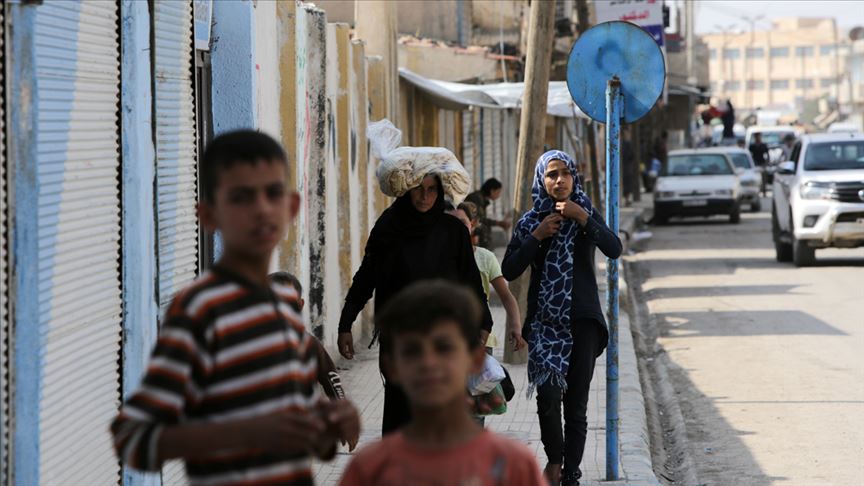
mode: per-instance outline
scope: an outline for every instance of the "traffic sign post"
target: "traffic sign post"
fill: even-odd
[[[606,136],[606,221],[611,230],[617,234],[619,230],[620,132],[621,122],[631,123],[646,115],[653,107],[662,92],[665,81],[665,61],[659,47],[650,34],[638,26],[628,22],[614,21],[596,25],[584,33],[575,43],[568,58],[567,81],[572,98],[582,111],[598,122],[605,123]],[[619,453],[618,432],[619,428],[618,351],[619,290],[618,259],[607,258],[607,311],[609,330],[606,364],[607,393],[606,414],[606,480],[619,480]]]

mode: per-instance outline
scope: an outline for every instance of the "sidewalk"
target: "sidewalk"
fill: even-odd
[[[582,467],[584,485],[621,485],[656,486],[660,484],[652,471],[644,406],[628,316],[622,312],[619,321],[619,382],[620,398],[619,471],[622,481],[605,482],[605,432],[606,354],[598,358],[590,392],[588,416],[588,433]],[[383,388],[378,370],[377,347],[369,351],[364,343],[357,347],[358,353],[353,361],[341,360],[342,377],[346,392],[361,413],[363,427],[359,447],[379,437],[383,410]],[[547,463],[541,442],[535,400],[526,398],[527,376],[527,365],[506,365],[510,373],[517,391],[504,415],[487,417],[486,427],[521,442],[534,452],[541,468]],[[351,456],[347,451],[341,450],[333,462],[315,465],[315,480],[318,485],[336,485]],[[505,313],[503,307],[493,305],[491,309],[495,323],[493,330],[500,344],[504,342]],[[632,234],[633,223],[640,210],[626,207],[621,213],[621,228]],[[605,269],[601,267],[597,273],[601,302],[605,304]],[[493,354],[502,361],[503,348],[497,348]],[[626,288],[621,280],[622,292]]]

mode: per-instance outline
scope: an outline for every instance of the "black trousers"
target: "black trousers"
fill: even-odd
[[[579,467],[583,456],[587,433],[587,407],[591,380],[594,372],[595,362],[605,345],[606,334],[603,329],[602,324],[593,319],[578,319],[573,324],[573,344],[567,377],[567,388],[566,392],[548,382],[537,388],[537,405],[542,441],[549,463],[556,464],[564,464],[564,476],[580,477]],[[562,403],[563,409],[564,425],[562,430]]]

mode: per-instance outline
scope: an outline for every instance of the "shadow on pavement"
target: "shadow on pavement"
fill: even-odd
[[[653,288],[643,294],[650,300],[657,298],[662,298],[666,299],[677,298],[710,297],[733,296],[758,296],[788,294],[806,294],[802,292],[793,292],[793,289],[799,288],[799,285],[743,285],[739,286],[683,287],[667,287]]]
[[[661,327],[663,336],[672,338],[685,337],[730,336],[791,335],[846,335],[848,334],[805,312],[792,310],[760,311],[747,310],[730,312],[726,311],[676,312],[654,314],[666,324]]]

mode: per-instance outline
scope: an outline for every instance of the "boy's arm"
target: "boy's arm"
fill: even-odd
[[[322,420],[306,413],[294,411],[280,411],[269,415],[229,422],[192,424],[181,422],[188,403],[199,399],[199,379],[209,367],[209,358],[202,343],[194,335],[192,321],[185,315],[179,303],[175,302],[169,311],[152,354],[146,374],[139,388],[124,404],[111,426],[115,450],[122,462],[135,469],[146,471],[158,471],[165,460],[176,458],[201,459],[229,450],[261,449],[288,454],[303,452],[312,446],[309,437],[321,437],[324,429]]]
[[[521,336],[522,328],[522,323],[518,304],[515,298],[509,290],[506,280],[503,276],[499,276],[490,282],[501,300],[502,304],[505,309],[507,317],[507,332],[509,337],[514,343],[515,350],[519,350],[526,344]]]

